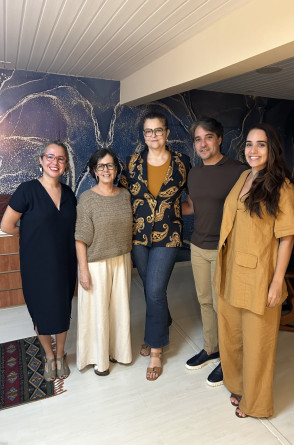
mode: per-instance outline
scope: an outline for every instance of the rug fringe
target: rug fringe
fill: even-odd
[[[17,340],[0,344],[0,410],[41,400],[67,392],[64,388],[64,380],[58,378],[53,382],[46,382],[43,375],[45,354],[41,344],[36,336]],[[16,380],[10,381],[8,376],[13,370]],[[52,346],[56,351],[56,341],[51,336]],[[16,384],[17,391],[13,388]]]
[[[64,380],[62,379],[55,379],[53,383],[54,389],[54,395],[58,395],[67,392],[66,388],[65,390],[64,387]]]

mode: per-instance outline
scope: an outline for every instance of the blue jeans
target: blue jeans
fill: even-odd
[[[175,262],[179,248],[175,247],[148,247],[134,245],[132,252],[133,258],[139,274],[143,282],[146,302],[146,317],[144,342],[152,348],[161,348],[169,343],[169,327],[172,322],[168,307],[167,296],[167,287]]]

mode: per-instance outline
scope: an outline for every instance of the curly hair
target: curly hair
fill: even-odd
[[[262,209],[261,204],[263,204],[267,213],[276,217],[279,211],[279,206],[280,190],[286,178],[293,182],[290,174],[286,167],[283,152],[281,141],[276,130],[272,125],[265,123],[258,123],[249,130],[247,137],[250,131],[255,129],[264,131],[267,137],[268,158],[266,167],[260,171],[254,180],[248,195],[245,201],[245,207],[250,213],[250,215],[256,214],[258,217],[262,218]]]

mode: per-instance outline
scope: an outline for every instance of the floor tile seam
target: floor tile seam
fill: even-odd
[[[288,441],[288,440],[272,423],[269,419],[259,419],[259,420],[272,435],[277,439],[280,444],[285,445],[293,445],[293,442]]]
[[[280,433],[278,429],[274,426],[270,420],[264,419],[259,419],[260,421],[274,437],[276,437],[279,442],[283,445],[293,445],[293,443],[289,442],[282,433]],[[186,334],[183,329],[179,326],[179,324],[173,320],[173,326],[176,330],[193,349],[197,352],[197,344],[188,336]]]
[[[191,339],[180,326],[173,318],[172,325],[175,329],[184,339],[193,349],[196,353],[201,351],[201,347]]]
[[[140,289],[143,289],[143,284],[140,278],[138,277],[132,277],[132,282],[136,284]]]

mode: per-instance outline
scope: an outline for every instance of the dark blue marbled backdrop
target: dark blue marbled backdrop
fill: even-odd
[[[269,122],[277,126],[284,143],[286,159],[289,168],[293,170],[294,101],[290,101],[238,95],[234,95],[194,90],[137,107],[121,106],[119,102],[119,82],[21,71],[0,70],[0,194],[12,194],[19,183],[38,177],[39,173],[37,158],[38,149],[45,140],[59,139],[67,144],[70,155],[70,170],[65,180],[77,195],[94,184],[87,172],[87,161],[94,151],[105,146],[112,146],[123,163],[127,155],[143,146],[142,130],[140,124],[142,117],[147,111],[154,110],[161,111],[167,115],[171,131],[169,139],[170,146],[189,155],[194,165],[197,161],[187,129],[193,121],[203,115],[208,115],[214,117],[223,123],[225,130],[223,145],[223,152],[242,160],[243,152],[242,146],[246,132],[250,126],[259,121]],[[185,237],[189,237],[191,229],[191,219],[186,219]]]

